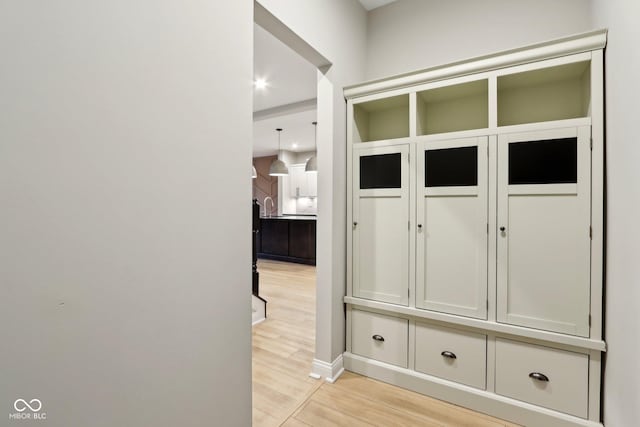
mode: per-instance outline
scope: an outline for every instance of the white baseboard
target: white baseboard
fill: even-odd
[[[256,297],[257,296],[252,295],[252,326],[256,325],[256,324],[260,323],[266,319],[266,302],[261,299]]]
[[[366,358],[347,352],[344,355],[344,365],[347,370],[442,400],[520,424],[528,426],[563,427],[604,427],[601,423],[580,418],[512,399],[493,393],[460,384],[392,365]]]
[[[261,319],[256,319],[252,321],[252,326],[254,326],[266,320],[265,318],[259,318]]]
[[[318,379],[324,378],[328,383],[334,383],[344,371],[343,357],[341,353],[332,363],[325,362],[317,359],[313,359],[312,366],[312,371],[309,375],[310,377]]]

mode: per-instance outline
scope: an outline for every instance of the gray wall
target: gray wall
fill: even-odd
[[[605,336],[608,346],[606,357],[604,381],[604,419],[607,427],[622,427],[638,425],[640,418],[640,283],[640,264],[637,259],[640,252],[640,233],[638,225],[640,214],[640,141],[638,137],[638,97],[640,93],[640,54],[638,48],[640,33],[637,19],[640,15],[640,4],[630,0],[594,0],[593,5],[594,26],[609,28],[608,41],[605,55],[606,101],[607,244],[606,297]]]
[[[366,78],[371,79],[380,78],[508,49],[585,31],[591,29],[591,18],[588,0],[539,0],[535,1],[513,0],[400,0],[395,3],[373,10],[368,14],[367,57]]]
[[[250,219],[251,179],[247,168],[251,157],[252,1],[219,2],[58,0],[54,2],[0,1],[0,300],[0,424],[55,426],[247,426],[251,424],[250,303]],[[15,399],[41,399],[47,421],[18,423],[7,420]]]

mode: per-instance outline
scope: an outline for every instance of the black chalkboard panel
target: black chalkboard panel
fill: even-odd
[[[478,182],[478,171],[477,146],[472,146],[468,147],[461,147],[442,149],[425,150],[425,187],[464,186],[476,186]]]
[[[509,173],[508,184],[513,185],[552,184],[577,183],[577,137],[567,138],[510,143],[508,152],[509,160]]]
[[[374,189],[397,188],[401,188],[401,153],[394,153],[390,154],[374,155],[360,157],[360,189]]]

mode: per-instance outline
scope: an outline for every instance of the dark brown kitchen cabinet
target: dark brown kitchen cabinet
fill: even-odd
[[[262,253],[283,256],[288,256],[289,250],[289,244],[288,233],[289,221],[287,220],[273,219],[261,219],[261,229],[260,231],[262,244],[261,249]]]
[[[261,218],[260,242],[258,258],[272,259],[306,264],[315,265],[316,261],[316,221],[312,219]]]
[[[289,256],[296,258],[307,259],[311,259],[315,260],[316,256],[316,221],[292,220],[289,224]]]

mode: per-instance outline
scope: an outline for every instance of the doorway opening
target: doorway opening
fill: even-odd
[[[316,159],[322,148],[317,132],[332,123],[322,123],[319,117],[330,117],[331,111],[321,112],[318,108],[331,109],[326,102],[319,106],[318,99],[331,85],[319,84],[330,64],[326,59],[259,4],[255,3],[254,41],[253,176],[253,188],[254,236],[258,285],[254,278],[253,375],[253,425],[277,425],[323,383],[310,375],[316,355],[317,303],[316,270],[318,206],[322,204],[322,162],[316,163],[317,171],[308,171],[310,159]],[[272,176],[269,171],[277,160],[284,163],[286,175]],[[326,196],[332,197],[329,188]]]

